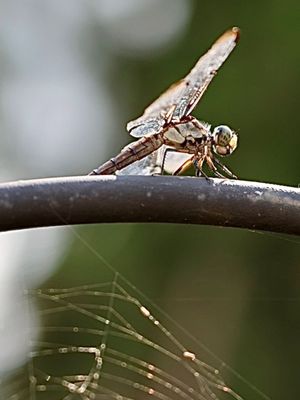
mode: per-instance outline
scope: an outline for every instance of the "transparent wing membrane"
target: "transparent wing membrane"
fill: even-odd
[[[149,106],[146,109],[141,117],[128,123],[127,128],[131,135],[135,137],[139,137],[150,134],[161,132],[163,126],[167,119],[169,122],[178,121],[190,114],[201,98],[217,71],[228,57],[236,45],[239,37],[239,28],[233,28],[224,33],[213,45],[208,52],[201,57],[187,76],[178,82],[174,84]]]
[[[165,158],[164,165],[164,171],[162,171],[162,164],[165,153],[168,148],[171,149],[167,146],[163,145],[157,150],[153,152],[148,156],[129,165],[121,170],[116,172],[117,175],[151,175],[160,174],[164,172],[169,174],[173,174],[183,164],[192,156],[192,155],[178,152],[168,152]]]
[[[140,160],[137,161],[118,171],[116,171],[116,175],[152,175],[161,173],[161,166],[164,148],[163,150],[164,145],[161,148],[153,152],[149,155]]]

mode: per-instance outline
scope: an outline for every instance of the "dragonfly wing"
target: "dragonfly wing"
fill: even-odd
[[[147,136],[159,133],[162,131],[165,124],[165,118],[164,118],[160,116],[154,117],[148,117],[143,115],[143,116],[135,120],[128,123],[127,126],[127,131],[134,137],[141,138],[139,137]]]
[[[161,166],[164,152],[163,147],[166,146],[162,146],[158,150],[154,151],[147,156],[129,165],[121,170],[116,172],[117,175],[152,175],[161,173]]]
[[[169,152],[167,154],[164,166],[164,170],[169,174],[173,174],[176,171],[189,159],[191,159],[192,155],[190,154],[178,152]]]
[[[198,61],[194,67],[186,77],[174,84],[157,99],[147,107],[143,115],[139,118],[128,123],[127,129],[132,136],[138,137],[161,132],[166,122],[177,122],[190,114],[201,98],[216,73],[235,47],[239,37],[239,28],[233,28],[230,30],[226,31]]]
[[[233,28],[230,30],[226,31],[198,61],[192,70],[183,80],[185,84],[183,89],[181,91],[172,116],[174,120],[179,120],[190,114],[201,98],[213,78],[216,74],[218,70],[222,65],[235,47],[239,38],[239,28]]]
[[[116,171],[116,175],[157,175],[162,173],[162,163],[165,152],[169,146],[162,145],[159,149],[153,152],[149,155],[131,164],[119,171]],[[171,151],[167,155],[164,164],[164,171],[170,174],[172,174],[188,159],[193,155],[184,153]]]

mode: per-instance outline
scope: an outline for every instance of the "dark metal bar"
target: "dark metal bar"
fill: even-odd
[[[0,231],[59,225],[122,222],[147,222],[201,224],[236,227],[300,235],[300,189],[296,188],[254,182],[188,177],[154,176],[86,176],[84,177],[66,177],[12,182],[0,184]]]

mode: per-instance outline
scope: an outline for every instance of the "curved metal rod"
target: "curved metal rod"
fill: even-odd
[[[200,224],[235,227],[293,234],[300,234],[300,189],[296,188],[255,182],[197,178],[191,177],[154,176],[80,176],[21,181],[0,184],[0,231],[59,225],[122,222],[147,222]]]

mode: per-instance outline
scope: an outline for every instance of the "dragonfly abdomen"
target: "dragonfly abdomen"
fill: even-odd
[[[139,160],[145,157],[162,146],[164,142],[161,134],[154,135],[148,136],[142,138],[135,142],[131,143],[122,149],[122,151],[116,156],[92,171],[89,175],[109,175],[114,173],[118,170],[122,169],[134,162]]]

